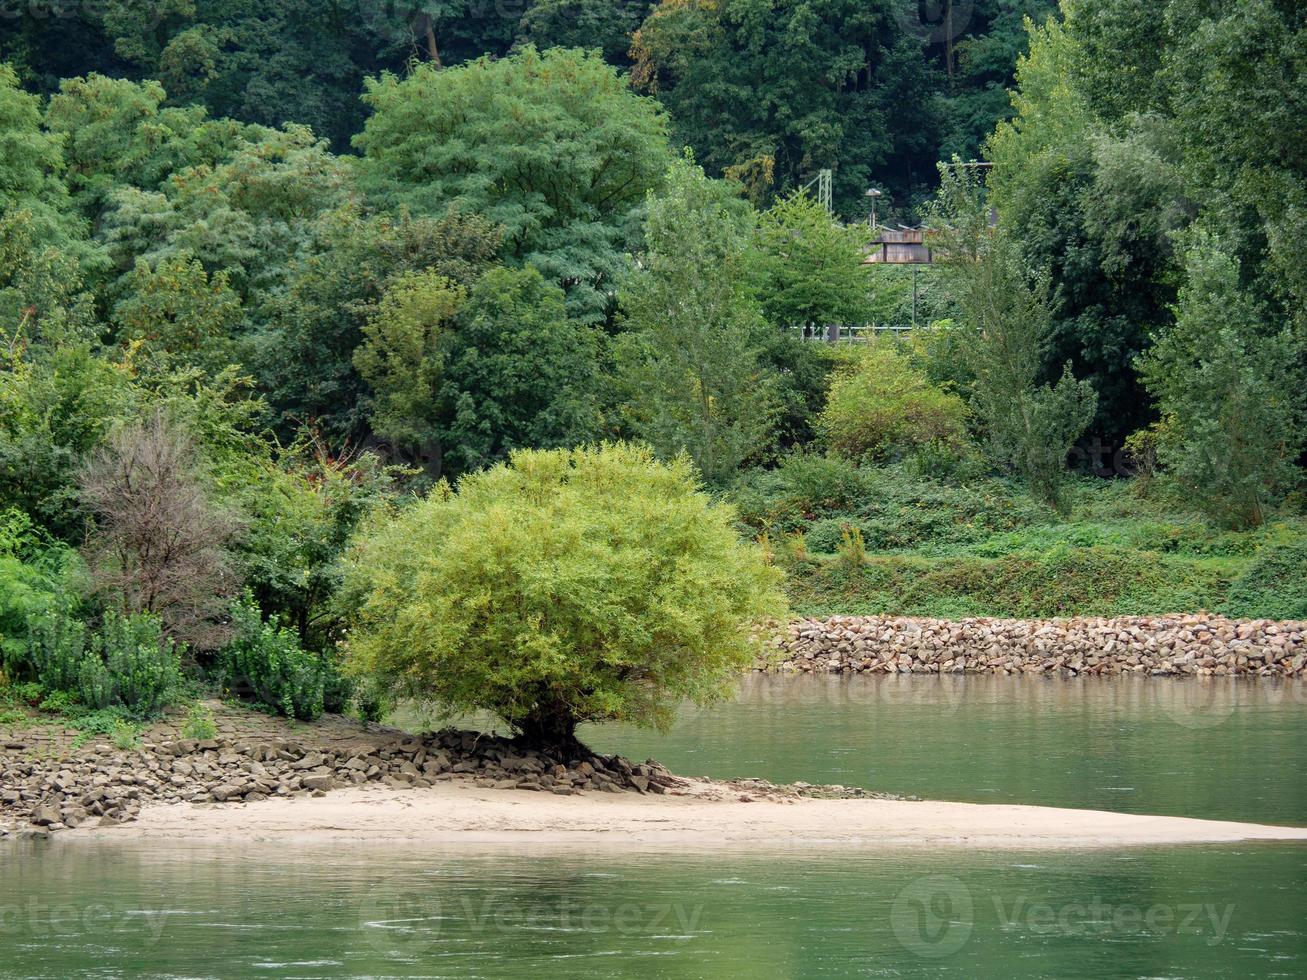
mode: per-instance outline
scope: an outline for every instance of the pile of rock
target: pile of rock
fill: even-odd
[[[145,803],[223,804],[261,801],[273,796],[321,796],[333,788],[377,784],[393,788],[429,787],[441,781],[466,780],[485,788],[530,790],[565,795],[587,791],[663,794],[687,785],[656,762],[634,764],[619,756],[602,756],[579,750],[575,753],[551,753],[526,750],[506,738],[449,730],[421,738],[407,735],[364,741],[352,746],[310,745],[287,739],[248,741],[183,739],[146,745],[131,752],[116,752],[106,745],[89,746],[64,759],[0,755],[0,836],[17,827],[42,833],[96,822],[109,827],[135,818]]]
[[[976,618],[954,621],[890,616],[840,617],[801,620],[790,625],[789,633],[775,640],[776,653],[757,669],[831,673],[1006,673],[1089,675],[1128,673],[1156,675],[1303,677],[1307,663],[1307,622],[1236,620],[1202,614],[1168,616],[1023,620]]]

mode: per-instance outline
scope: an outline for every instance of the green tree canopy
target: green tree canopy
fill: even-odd
[[[347,643],[354,670],[375,679],[399,696],[437,703],[452,713],[486,709],[499,715],[532,742],[570,745],[580,722],[618,720],[666,729],[682,697],[701,703],[720,698],[759,652],[753,631],[784,610],[779,574],[756,545],[741,540],[733,526],[734,512],[700,491],[688,460],[659,463],[647,449],[618,444],[589,449],[516,452],[507,463],[463,478],[456,493],[445,486],[360,537],[350,563],[351,590],[359,597],[358,622]]]
[[[773,325],[784,328],[867,322],[872,318],[872,291],[869,267],[861,264],[867,235],[866,226],[846,226],[831,217],[823,206],[803,193],[787,196],[759,217],[758,246],[761,253],[759,292],[767,318]]]
[[[485,216],[504,227],[503,256],[514,264],[531,264],[567,290],[571,315],[592,322],[603,318],[624,263],[624,247],[637,228],[638,211],[647,191],[658,183],[670,161],[663,115],[653,101],[633,94],[619,75],[594,54],[560,48],[540,53],[530,45],[508,59],[482,59],[444,72],[424,63],[403,79],[388,74],[368,81],[365,99],[374,112],[354,144],[363,151],[362,180],[374,200],[386,207],[404,206],[421,215],[440,215],[453,206]]]
[[[604,338],[598,327],[568,319],[562,288],[546,281],[537,270],[529,266],[523,269],[493,268],[476,285],[462,311],[445,372],[444,400],[451,415],[446,428],[445,455],[453,472],[477,469],[505,459],[514,449],[568,447],[591,441],[600,434],[601,354]]]
[[[1293,464],[1303,446],[1302,368],[1296,361],[1294,340],[1289,328],[1267,329],[1240,288],[1238,266],[1215,237],[1202,228],[1195,233],[1186,258],[1187,281],[1180,291],[1174,325],[1163,331],[1142,363],[1149,390],[1157,397],[1162,418],[1158,451],[1160,462],[1188,496],[1221,523],[1237,527],[1261,524],[1268,508],[1296,483],[1298,476]]]
[[[645,232],[646,248],[619,295],[627,330],[618,340],[616,352],[627,425],[666,457],[688,452],[707,482],[724,484],[742,462],[771,444],[774,421],[773,381],[761,359],[770,332],[750,284],[755,218],[749,205],[736,196],[731,184],[707,178],[694,162],[683,159],[671,169],[664,194],[650,196]]]

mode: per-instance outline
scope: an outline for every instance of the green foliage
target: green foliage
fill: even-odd
[[[782,199],[759,217],[758,248],[760,252],[759,291],[765,315],[772,324],[782,328],[823,327],[829,324],[864,323],[873,319],[870,268],[862,264],[867,232],[862,226],[847,227],[831,219],[824,206],[802,192]]]
[[[217,655],[215,670],[221,684],[239,696],[249,699],[285,716],[302,720],[315,720],[324,712],[324,692],[329,668],[324,658],[301,649],[297,634],[274,620],[265,621],[257,605],[248,595],[232,605],[233,635],[232,642]]]
[[[1227,601],[1220,611],[1232,617],[1307,620],[1307,540],[1290,544],[1270,547],[1261,552],[1231,584]]]
[[[136,717],[149,717],[176,700],[180,693],[181,681],[178,653],[173,642],[163,638],[159,621],[153,616],[143,615],[121,616],[109,611],[105,615],[101,630],[91,639],[90,656],[83,658],[78,679],[78,691],[81,701],[92,708],[122,707]]]
[[[979,182],[969,171],[940,164],[942,187],[932,211],[938,231],[933,237],[961,318],[960,351],[972,379],[969,392],[971,408],[984,424],[993,458],[1022,476],[1036,496],[1053,506],[1063,506],[1061,491],[1068,452],[1095,416],[1096,396],[1090,383],[1075,379],[1069,363],[1064,365],[1059,379],[1053,384],[1040,384],[1051,327],[1049,309],[1042,288],[1030,286],[1016,245],[1005,233],[989,231]]]
[[[113,746],[121,751],[129,751],[138,747],[142,729],[141,725],[121,707],[91,709],[82,704],[60,701],[57,705],[47,708],[43,705],[42,710],[49,711],[59,716],[62,724],[77,731],[71,743],[72,749],[80,748],[98,736],[108,738]]]
[[[1159,434],[1158,458],[1164,468],[1214,519],[1233,527],[1258,525],[1268,509],[1299,477],[1293,464],[1304,442],[1300,372],[1295,364],[1299,350],[1290,331],[1266,329],[1239,287],[1239,269],[1214,236],[1198,234],[1186,257],[1187,280],[1180,292],[1175,324],[1160,336],[1143,364],[1144,378],[1157,399],[1166,424]]]
[[[841,528],[841,536],[837,551],[838,560],[848,569],[859,569],[866,564],[868,557],[864,539],[861,531],[857,526],[846,525]]]
[[[409,275],[426,280],[442,276],[464,289],[471,286],[494,258],[502,242],[498,228],[483,217],[453,209],[439,219],[386,215],[366,216],[352,206],[325,212],[313,222],[308,243],[287,271],[285,287],[269,296],[263,311],[264,323],[251,340],[248,357],[267,392],[280,430],[292,434],[308,423],[339,447],[367,434],[367,417],[372,407],[365,383],[354,367],[354,355],[364,341],[363,328],[374,315],[392,282]]]
[[[43,688],[52,693],[70,694],[78,691],[82,661],[92,652],[85,624],[63,613],[47,610],[35,615],[29,620],[26,654],[34,675]]]
[[[89,342],[95,338],[97,327],[94,320],[94,298],[85,288],[82,273],[75,255],[39,241],[40,229],[31,209],[0,211],[0,342],[4,347],[7,361],[14,362],[26,346],[55,347]]]
[[[484,216],[504,227],[502,257],[514,264],[530,264],[567,289],[569,313],[586,323],[603,319],[609,308],[608,294],[624,270],[623,249],[647,192],[658,184],[670,162],[663,116],[653,101],[635,95],[617,73],[594,54],[564,48],[540,52],[528,45],[507,59],[482,59],[447,71],[424,63],[403,79],[389,74],[368,81],[365,100],[374,112],[354,144],[365,153],[361,179],[377,201],[388,207],[407,206],[416,214],[441,214],[454,205]]]
[[[77,233],[76,224],[68,214],[68,193],[62,178],[65,162],[59,136],[41,130],[40,100],[20,89],[18,78],[11,65],[0,63],[0,204],[5,212],[27,212],[32,225],[33,239],[40,244],[64,244]]]
[[[535,0],[523,15],[519,28],[521,38],[542,50],[554,47],[599,49],[608,63],[621,66],[626,59],[633,32],[639,27],[644,11],[640,3],[614,3],[609,0]]]
[[[1156,614],[1211,607],[1229,586],[1229,571],[1210,564],[1167,560],[1150,553],[1086,548],[1060,550],[1044,556],[1025,555],[988,559],[972,557],[928,558],[912,556],[873,556],[857,568],[838,558],[817,566],[794,582],[795,603],[812,614],[855,613],[886,613],[951,618],[986,616],[1025,618],[1146,614]]]
[[[708,179],[689,159],[678,162],[668,174],[666,192],[649,198],[645,233],[646,250],[619,295],[628,330],[617,339],[616,356],[625,420],[631,430],[667,458],[686,451],[708,483],[720,485],[730,480],[742,462],[771,444],[774,418],[773,383],[761,360],[768,330],[757,301],[748,288],[747,273],[754,218],[747,205],[734,196],[730,185]]]
[[[18,507],[55,535],[75,539],[83,526],[75,480],[85,457],[100,443],[116,420],[130,413],[139,397],[123,367],[97,356],[87,345],[77,345],[39,351],[35,357],[17,356],[0,364],[0,498],[6,505]]]
[[[212,711],[197,701],[188,711],[180,731],[182,738],[202,741],[217,738],[217,727]]]
[[[27,623],[29,619],[60,604],[76,559],[71,550],[50,540],[35,526],[27,515],[15,509],[0,511],[0,669],[15,680],[30,662],[27,653]]]
[[[81,703],[79,696],[76,691],[62,690],[53,690],[43,696],[37,706],[40,711],[52,714],[64,714],[85,712],[86,708]],[[118,713],[114,712],[112,717],[116,718]]]
[[[855,507],[867,493],[871,471],[861,470],[852,462],[838,456],[794,453],[783,459],[775,470],[755,470],[747,473],[734,493],[744,519],[760,527],[789,515],[831,510],[842,511]]]
[[[398,696],[438,702],[452,712],[489,709],[534,741],[571,741],[577,722],[617,719],[666,728],[679,698],[705,702],[720,696],[756,653],[751,629],[784,609],[777,591],[781,574],[765,563],[759,549],[736,536],[732,511],[700,492],[687,460],[659,463],[648,450],[614,443],[593,449],[517,452],[504,464],[463,478],[456,493],[444,487],[360,537],[350,568],[361,624],[348,641],[354,671],[375,678]]]
[[[154,370],[165,370],[176,363],[195,365],[215,375],[230,362],[233,333],[241,317],[240,301],[230,289],[226,273],[217,273],[211,280],[199,261],[184,253],[160,261],[153,269],[146,260],[138,260],[133,271],[124,281],[125,297],[115,306],[113,319],[121,342],[141,345]]]
[[[291,454],[281,462],[269,461],[247,479],[234,484],[227,497],[246,519],[246,527],[233,549],[246,583],[264,610],[297,629],[302,647],[321,654],[332,648],[339,637],[347,611],[334,603],[343,575],[341,559],[355,526],[394,492],[392,474],[367,452],[352,461]]]
[[[373,391],[375,407],[370,419],[376,433],[401,445],[415,448],[436,442],[440,420],[440,392],[449,340],[446,334],[466,295],[463,288],[436,272],[402,274],[392,279],[363,330],[363,340],[353,355],[354,364]]]
[[[633,39],[633,82],[658,96],[672,115],[675,141],[689,145],[713,173],[737,174],[751,185],[751,198],[762,202],[774,189],[795,190],[822,168],[834,170],[836,200],[843,213],[865,219],[863,193],[872,184],[888,184],[906,198],[917,189],[912,174],[925,172],[935,157],[940,123],[931,70],[920,42],[901,26],[889,0],[719,0],[665,0],[656,7]]]
[[[906,356],[889,344],[878,343],[855,355],[846,369],[836,372],[818,426],[828,446],[848,458],[887,459],[930,444],[959,445],[965,438],[966,407],[958,396],[932,385],[922,372],[914,367]]]
[[[144,614],[124,616],[108,610],[99,631],[90,631],[82,622],[62,612],[48,612],[33,617],[29,624],[28,652],[38,680],[52,695],[70,696],[91,709],[121,708],[135,718],[149,718],[178,698],[182,682],[178,652],[173,642],[163,637],[158,619]]]
[[[562,289],[546,281],[535,267],[521,269],[495,268],[486,273],[473,289],[461,314],[445,373],[444,400],[451,417],[445,425],[445,456],[450,472],[466,472],[504,460],[515,449],[568,447],[586,442],[599,435],[601,418],[598,394],[604,337],[596,327],[568,318]]]

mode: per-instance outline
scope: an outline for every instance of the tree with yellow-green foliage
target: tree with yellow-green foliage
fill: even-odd
[[[933,385],[923,372],[912,365],[907,356],[888,343],[878,343],[854,355],[844,370],[836,372],[818,428],[829,446],[842,455],[855,459],[867,458],[883,460],[905,450],[934,443],[958,446],[966,439],[966,406],[958,395]]]
[[[443,484],[423,500],[360,535],[347,574],[359,620],[347,643],[354,672],[372,678],[395,695],[440,705],[451,713],[485,710],[498,714],[532,744],[573,746],[578,723],[615,720],[666,729],[681,698],[704,703],[720,698],[760,652],[756,631],[766,619],[784,614],[780,574],[757,545],[739,538],[732,509],[702,492],[688,459],[659,462],[647,448],[609,443],[597,448],[515,452],[508,463],[462,478],[456,491]]]

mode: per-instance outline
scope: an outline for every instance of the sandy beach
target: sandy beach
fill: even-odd
[[[476,847],[575,846],[590,848],[715,850],[748,847],[787,848],[933,846],[976,848],[1088,848],[1267,840],[1307,840],[1307,828],[1043,807],[923,801],[711,798],[722,784],[700,783],[704,791],[677,797],[604,794],[564,797],[527,791],[502,791],[451,783],[428,789],[396,790],[380,787],[342,789],[318,798],[280,799],[229,806],[149,805],[132,824],[107,829],[89,828],[68,832],[60,840],[281,841],[299,844],[331,842],[403,842]]]

